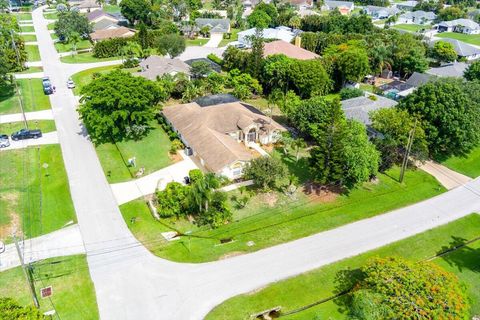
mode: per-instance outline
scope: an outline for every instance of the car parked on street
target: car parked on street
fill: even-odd
[[[42,133],[41,130],[35,129],[36,130],[22,129],[21,130],[11,134],[11,139],[15,141],[19,140],[32,139],[32,138],[35,139],[42,137]]]
[[[8,135],[4,134],[0,134],[0,148],[4,148],[10,146],[10,141]]]
[[[68,79],[67,83],[67,87],[68,89],[72,89],[75,88],[75,84],[72,79]]]
[[[42,80],[43,90],[45,95],[53,94],[54,90],[53,91],[53,87],[50,81],[49,77],[43,77]]]

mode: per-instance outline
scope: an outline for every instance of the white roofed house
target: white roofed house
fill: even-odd
[[[474,60],[480,58],[480,50],[479,48],[458,40],[449,38],[443,38],[441,39],[430,42],[430,45],[433,46],[435,42],[440,41],[448,42],[448,43],[452,44],[459,58],[461,58],[465,59],[469,61]]]
[[[390,17],[400,13],[401,12],[398,8],[394,7],[387,7],[373,6],[369,5],[369,6],[364,7],[364,12],[368,15],[372,17],[374,19],[386,19]]]
[[[295,37],[299,33],[287,27],[279,26],[281,27],[262,29],[262,38],[267,39],[282,40],[291,43]],[[238,42],[248,46],[250,45],[250,37],[255,36],[256,34],[256,28],[252,28],[238,33]]]
[[[418,1],[417,1],[409,0],[411,1],[406,1],[394,3],[394,6],[401,10],[410,11],[412,11],[418,3]]]
[[[438,32],[455,32],[467,34],[480,34],[480,25],[477,23],[469,19],[458,19],[454,20],[448,21],[443,21],[438,24],[437,28]]]
[[[213,19],[205,18],[197,18],[195,21],[196,27],[200,30],[204,27],[208,27],[209,29],[210,34],[221,34],[230,32],[230,20],[228,19],[217,19],[211,18]]]
[[[321,8],[322,11],[331,11],[337,9],[341,14],[345,15],[351,13],[354,9],[355,7],[354,2],[347,1],[343,1],[325,0],[324,3]]]
[[[252,106],[237,101],[231,102],[205,105],[195,102],[164,107],[162,111],[163,116],[180,138],[187,148],[191,149],[193,156],[197,158],[202,166],[214,173],[233,179],[241,177],[243,173],[243,169],[248,162],[261,155],[249,147],[253,144],[258,145],[274,143],[278,140],[285,128]]]
[[[420,10],[418,11],[408,12],[401,14],[398,18],[398,19],[397,23],[402,24],[431,24],[436,18],[436,14],[432,12],[428,12]]]

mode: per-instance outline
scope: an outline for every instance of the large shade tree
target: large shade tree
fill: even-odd
[[[430,82],[420,87],[400,102],[398,106],[400,109],[408,111],[412,115],[418,118],[424,130],[430,153],[434,157],[440,159],[454,155],[464,155],[470,151],[479,144],[480,140],[480,101],[476,98],[480,89],[480,83],[467,83],[462,80],[452,78]]]
[[[160,53],[164,55],[168,54],[172,59],[175,58],[185,51],[186,45],[185,39],[181,35],[175,34],[168,34],[160,37],[157,41],[157,48]]]
[[[56,34],[60,40],[64,41],[68,40],[72,33],[78,33],[82,37],[87,37],[91,33],[93,29],[88,20],[86,16],[81,14],[75,10],[72,10],[59,13],[58,18],[54,25],[54,30]]]
[[[150,2],[145,0],[122,0],[120,3],[121,12],[124,17],[128,20],[131,25],[135,24],[138,22],[149,24],[150,22],[149,16],[152,12]]]
[[[81,105],[79,109],[80,116],[88,131],[92,140],[97,143],[121,141],[119,140],[140,137],[148,131],[148,124],[154,118],[155,106],[160,100],[161,93],[156,83],[141,77],[136,77],[128,73],[116,70],[94,79],[91,83],[82,88]]]
[[[27,59],[27,55],[25,49],[24,42],[18,34],[21,31],[15,16],[10,14],[0,14],[0,82],[3,82],[8,72],[19,71],[23,70]]]

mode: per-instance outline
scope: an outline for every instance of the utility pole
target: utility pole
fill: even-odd
[[[24,124],[26,129],[28,129],[28,125],[24,109],[23,100],[20,94],[20,93],[17,82],[14,78],[13,81],[15,87],[16,93],[19,99],[20,103],[21,112],[23,116],[23,118]],[[12,47],[16,54],[16,56],[17,64],[20,65],[20,58],[17,46],[16,45],[14,37],[14,32],[15,31],[11,30],[11,35]]]
[[[24,262],[23,255],[20,248],[17,237],[16,237],[14,233],[13,239],[14,237],[15,244],[19,258],[20,262],[26,278],[34,304],[37,309],[39,308],[39,304],[38,300],[36,296],[35,290],[31,274],[30,266],[27,267]]]
[[[414,125],[413,129],[410,131],[407,145],[406,150],[402,164],[401,171],[400,175],[399,182],[402,183],[404,178],[404,174],[408,163],[408,160],[413,143],[418,119],[416,119]]]

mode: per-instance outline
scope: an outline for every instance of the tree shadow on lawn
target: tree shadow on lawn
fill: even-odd
[[[452,236],[452,240],[447,246],[443,246],[437,254],[440,257],[451,266],[456,267],[461,273],[465,268],[474,272],[480,273],[480,248],[473,248],[467,245],[470,243],[480,241],[480,237],[470,240],[455,236]]]
[[[299,158],[297,162],[295,151],[287,154],[284,153],[282,148],[275,147],[275,150],[281,155],[280,159],[287,167],[290,173],[294,175],[298,178],[300,183],[304,183],[309,179],[310,173],[308,158],[304,156]]]
[[[14,85],[10,84],[4,84],[0,85],[0,103],[4,101],[9,99],[15,95]]]
[[[354,288],[364,277],[364,273],[358,268],[353,269],[346,269],[338,271],[335,276],[335,286],[333,294],[339,296],[333,300],[338,307],[338,312],[349,314],[352,300],[352,296],[351,293]]]

